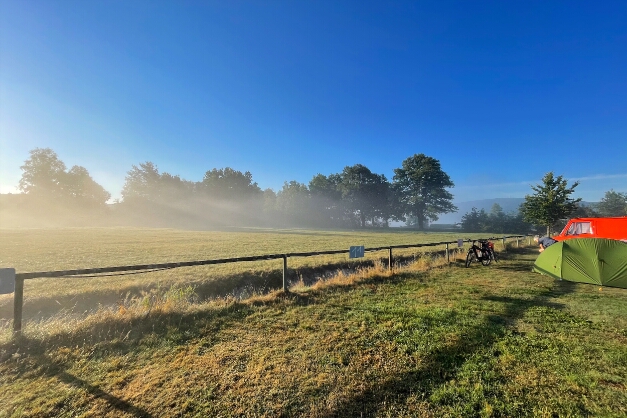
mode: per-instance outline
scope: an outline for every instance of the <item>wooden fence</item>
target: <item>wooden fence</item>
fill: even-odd
[[[24,290],[24,281],[29,279],[42,278],[79,277],[97,277],[102,276],[106,273],[137,272],[149,272],[175,268],[252,261],[279,259],[283,259],[283,291],[287,292],[287,273],[288,268],[287,259],[291,257],[305,257],[321,255],[346,254],[348,250],[338,250],[277,254],[206,260],[168,263],[108,267],[101,268],[18,273],[13,269],[2,269],[10,272],[4,277],[6,281],[8,276],[14,276],[9,278],[14,280],[13,292],[4,293],[14,293],[14,308],[13,329],[14,335],[20,335],[22,328],[22,317]],[[440,242],[364,248],[364,252],[371,252],[388,250],[388,266],[392,270],[393,262],[393,249],[399,249],[440,246],[445,245],[447,261],[450,262],[450,245],[486,239],[491,240],[501,240],[504,248],[506,239],[515,238],[518,246],[520,238],[529,237],[525,235],[512,235],[514,236],[495,237],[475,239],[468,239],[445,242]]]

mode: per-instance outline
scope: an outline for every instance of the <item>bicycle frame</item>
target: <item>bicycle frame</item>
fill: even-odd
[[[469,267],[472,262],[475,261],[480,262],[482,265],[486,266],[490,264],[492,260],[496,261],[496,255],[494,251],[493,243],[487,240],[473,240],[471,247],[468,251],[466,259],[466,267]],[[478,241],[481,245],[481,246],[474,244]]]

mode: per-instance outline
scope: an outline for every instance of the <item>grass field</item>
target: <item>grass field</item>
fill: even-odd
[[[509,248],[502,261],[492,266],[463,268],[459,259],[450,266],[440,266],[443,261],[424,258],[389,275],[386,269],[374,268],[354,276],[341,275],[312,287],[296,285],[288,296],[278,292],[240,302],[234,298],[190,304],[191,295],[184,287],[151,305],[130,304],[115,311],[103,311],[69,325],[49,322],[27,329],[22,339],[0,342],[0,416],[297,416],[318,417],[379,416],[383,417],[444,416],[626,416],[627,406],[627,291],[559,281],[529,272],[537,250]]]
[[[290,276],[292,280],[315,273],[321,266],[342,267],[348,264],[348,248],[352,245],[364,245],[368,247],[450,241],[461,237],[457,234],[441,234],[421,233],[398,230],[376,231],[340,231],[247,229],[224,232],[208,231],[188,231],[168,229],[100,228],[67,228],[63,229],[18,229],[1,231],[0,250],[0,267],[14,267],[17,272],[43,271],[214,259],[259,255],[346,249],[347,254],[289,258]],[[25,281],[24,318],[41,318],[60,311],[80,313],[98,308],[99,305],[114,305],[127,298],[139,297],[147,292],[174,286],[192,286],[199,298],[235,293],[246,296],[256,289],[280,287],[282,282],[282,259],[174,269],[152,273],[83,279],[75,278],[34,279]],[[10,295],[0,295],[0,329],[12,316],[12,300]],[[393,250],[395,256],[406,256],[434,250],[433,246],[422,249]],[[386,250],[374,253],[366,253],[366,262],[388,256]]]

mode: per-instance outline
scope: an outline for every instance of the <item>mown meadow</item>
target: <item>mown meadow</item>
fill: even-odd
[[[21,338],[0,340],[0,416],[296,416],[319,417],[371,416],[391,417],[488,416],[626,416],[627,405],[627,291],[554,280],[529,271],[537,254],[536,248],[508,248],[496,265],[463,267],[460,255],[449,265],[441,256],[420,256],[412,263],[400,266],[392,274],[380,263],[352,274],[342,272],[316,284],[295,283],[287,294],[277,291],[241,299],[232,296],[197,302],[193,287],[182,284],[169,287],[155,298],[127,300],[115,310],[103,309],[80,319],[60,317],[30,325]]]
[[[308,280],[331,271],[362,263],[372,263],[388,256],[387,251],[367,252],[365,259],[349,262],[347,249],[352,245],[371,247],[450,241],[460,238],[459,234],[423,233],[402,230],[366,231],[286,230],[242,229],[227,231],[191,231],[171,229],[109,228],[3,229],[0,244],[0,267],[14,267],[18,273],[25,272],[76,269],[227,258],[296,252],[308,252],[346,249],[346,254],[289,258],[289,281]],[[102,305],[114,305],[125,299],[140,297],[148,293],[161,293],[172,286],[185,287],[192,286],[199,299],[234,294],[244,297],[255,292],[282,287],[282,259],[174,269],[149,273],[82,278],[66,278],[32,279],[25,282],[24,316],[41,318],[60,311],[78,314],[95,309]],[[12,315],[12,298],[8,295],[0,295],[0,317],[6,327],[8,317]],[[436,249],[442,251],[443,247],[394,250],[394,257],[410,257]]]

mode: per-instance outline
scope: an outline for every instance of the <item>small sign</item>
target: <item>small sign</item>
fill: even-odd
[[[349,250],[349,258],[359,258],[364,257],[365,250],[365,246],[351,246]]]
[[[0,268],[0,294],[9,294],[14,292],[15,284],[15,278],[16,272],[14,268]]]
[[[458,239],[457,242],[458,247],[461,247],[459,248],[463,247],[464,244],[463,239]]]

